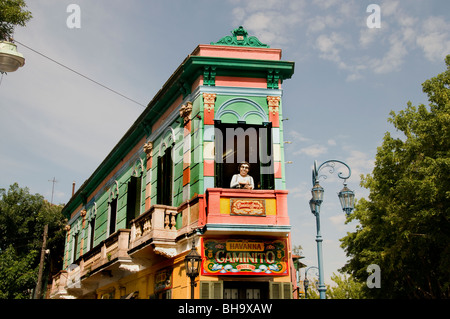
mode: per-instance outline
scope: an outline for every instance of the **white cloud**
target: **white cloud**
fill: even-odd
[[[450,53],[450,35],[448,31],[450,28],[450,24],[441,17],[428,17],[423,23],[421,33],[417,37],[417,45],[423,49],[426,58],[431,61],[436,61],[440,62],[444,59],[446,55]]]
[[[308,186],[306,182],[303,182],[298,185],[292,188],[289,188],[289,195],[295,198],[299,198],[307,202],[310,199],[311,195],[311,186]]]
[[[293,142],[301,142],[299,143],[307,142],[311,141],[311,139],[304,136],[298,132],[293,130],[288,132],[287,136],[292,139]]]
[[[422,23],[411,5],[405,5],[399,1],[384,1],[380,4],[381,12],[381,28],[370,29],[366,25],[367,13],[365,4],[355,1],[337,1],[315,0],[311,2],[299,1],[276,1],[268,0],[262,1],[252,0],[244,2],[233,0],[229,1],[239,6],[233,10],[235,22],[243,25],[267,43],[273,46],[281,45],[286,49],[289,45],[290,41],[302,37],[306,46],[302,56],[317,53],[320,58],[334,63],[338,69],[347,71],[347,81],[354,81],[363,78],[367,73],[384,74],[401,70],[408,55],[416,49],[421,49],[425,57],[432,62],[440,62],[450,51],[450,23],[442,17],[430,16]],[[305,30],[303,34],[292,34],[293,28]],[[356,27],[360,36],[352,37]]]
[[[324,146],[316,144],[303,148],[299,149],[298,151],[294,152],[294,155],[297,155],[304,154],[308,156],[314,157],[318,157],[318,156],[327,152],[327,148]]]
[[[242,25],[250,34],[258,37],[261,42],[268,44],[272,47],[284,46],[299,35],[290,32],[305,18],[305,11],[303,10],[305,3],[304,1],[273,0],[252,0],[244,2],[231,0],[231,4],[238,4],[239,6],[233,9],[234,25]]]
[[[343,213],[343,212],[338,215],[334,215],[329,217],[328,219],[338,231],[342,232],[348,227],[345,225],[346,217],[345,213]]]
[[[323,9],[329,9],[329,8],[334,6],[338,4],[339,1],[335,0],[313,0],[312,3],[317,6],[321,7]]]
[[[381,58],[377,59],[372,59],[370,65],[374,73],[388,73],[393,71],[397,71],[404,62],[404,58],[408,52],[404,44],[401,40],[397,35],[393,35],[390,39],[390,45],[389,49],[385,55]]]
[[[341,25],[343,20],[339,17],[338,18],[334,15],[330,14],[323,16],[314,16],[308,19],[308,23],[307,30],[310,33],[315,33],[323,30],[329,27],[335,28]]]
[[[383,33],[379,29],[373,28],[362,28],[360,32],[359,40],[359,44],[363,49],[367,48],[372,44],[380,39],[380,38]]]
[[[399,1],[395,1],[389,0],[390,1],[385,1],[380,5],[381,9],[382,16],[385,17],[391,16],[397,14],[399,9]]]
[[[356,168],[362,172],[368,173],[371,172],[374,166],[374,159],[370,157],[370,155],[361,151],[355,150],[351,150],[349,151],[350,155],[347,157],[346,161],[352,168]]]

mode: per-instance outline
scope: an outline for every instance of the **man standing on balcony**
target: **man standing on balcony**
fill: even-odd
[[[254,187],[254,182],[253,178],[249,175],[248,174],[250,168],[250,164],[247,162],[242,162],[239,166],[239,172],[241,173],[233,175],[230,185],[231,188],[249,189],[253,189]]]

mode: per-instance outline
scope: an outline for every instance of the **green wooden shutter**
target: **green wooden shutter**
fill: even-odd
[[[292,285],[289,281],[289,283],[283,283],[283,299],[292,299]]]
[[[130,223],[136,216],[135,217],[136,204],[136,200],[137,186],[138,178],[131,176],[129,183],[128,181],[127,196],[127,207],[126,212],[127,210],[126,228],[128,229],[132,228]]]
[[[270,282],[269,289],[269,293],[270,299],[292,299],[292,284],[289,282]]]
[[[223,299],[223,281],[200,281],[200,299]]]

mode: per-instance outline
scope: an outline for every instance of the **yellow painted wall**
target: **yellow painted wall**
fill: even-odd
[[[155,293],[155,275],[161,270],[168,267],[172,267],[172,299],[190,299],[190,279],[186,276],[184,264],[184,258],[186,253],[180,255],[159,264],[130,275],[106,286],[97,289],[97,298],[102,298],[103,295],[113,293],[114,299],[118,299],[135,291],[140,291],[136,299],[147,299]],[[195,294],[198,299],[198,285],[197,285]]]

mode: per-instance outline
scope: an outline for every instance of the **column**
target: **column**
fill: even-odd
[[[180,108],[180,115],[183,119],[184,132],[183,153],[183,202],[189,200],[190,196],[190,178],[191,148],[191,121],[192,103],[188,102]]]
[[[203,139],[204,143],[203,160],[204,190],[214,187],[214,166],[215,166],[213,154],[214,144],[214,111],[216,96],[216,94],[212,93],[203,93],[203,101],[204,109],[203,113],[204,123],[204,134]]]
[[[282,158],[281,154],[282,150],[282,146],[280,127],[279,110],[279,106],[281,98],[280,96],[267,96],[267,99],[269,111],[269,120],[272,124],[273,153],[275,185],[275,189],[283,189],[282,162]]]
[[[147,159],[146,164],[146,178],[145,203],[145,210],[147,211],[151,206],[151,174],[153,151],[153,143],[151,142],[147,142],[146,144],[145,142],[143,149],[147,156],[146,159]]]

